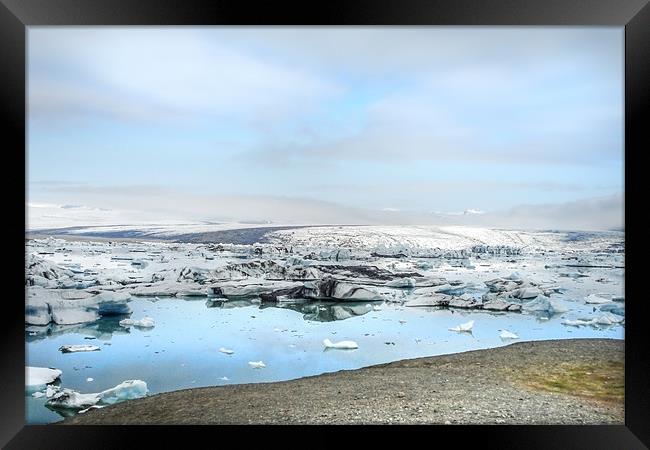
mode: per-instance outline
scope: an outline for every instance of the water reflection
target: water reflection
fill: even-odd
[[[52,323],[45,326],[26,326],[25,333],[26,342],[32,342],[50,338],[54,338],[68,334],[81,334],[86,337],[93,338],[104,341],[109,341],[116,334],[125,335],[130,333],[129,329],[119,325],[119,321],[130,315],[120,315],[116,316],[105,316],[95,322],[78,324],[60,325]]]

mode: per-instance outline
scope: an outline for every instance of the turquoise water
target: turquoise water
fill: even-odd
[[[61,386],[85,393],[102,391],[129,379],[140,379],[146,382],[151,394],[189,388],[237,383],[257,383],[291,379],[405,359],[496,347],[519,341],[591,337],[624,339],[624,327],[620,325],[599,328],[566,326],[561,324],[562,319],[599,314],[590,306],[569,302],[572,312],[551,317],[514,313],[494,313],[424,308],[407,308],[397,304],[367,303],[311,303],[271,306],[248,302],[213,303],[205,299],[137,298],[131,302],[132,318],[153,317],[157,325],[152,329],[122,328],[118,323],[122,317],[105,318],[91,324],[69,326],[27,327],[26,332],[26,349],[27,365],[62,369]],[[45,398],[34,398],[26,394],[27,424],[55,422],[62,419],[61,415],[45,407]],[[360,347],[355,350],[325,350],[322,341],[327,338],[333,341],[354,339]],[[63,354],[57,349],[66,344],[90,344],[99,346],[101,351]],[[457,333],[447,329],[471,320],[475,321],[472,333]],[[520,339],[503,341],[498,335],[503,328],[516,333]],[[247,362],[262,360],[266,368],[252,369]],[[233,350],[235,354],[227,355],[218,351],[222,347]]]

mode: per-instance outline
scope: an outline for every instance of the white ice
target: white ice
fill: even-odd
[[[519,338],[518,335],[507,330],[502,330],[502,332],[500,334],[500,338],[503,339],[517,339]]]
[[[151,328],[155,326],[155,320],[150,317],[145,317],[139,320],[129,319],[124,319],[119,321],[119,325],[125,327],[133,326],[138,327],[147,328]]]
[[[606,299],[595,294],[589,294],[585,299],[585,303],[590,304],[600,304],[609,303],[612,301],[607,299]]]
[[[472,329],[474,325],[474,320],[471,320],[470,322],[464,323],[452,328],[449,328],[450,331],[465,332],[470,332]]]
[[[343,349],[357,349],[359,345],[355,342],[350,340],[336,342],[334,343],[328,339],[323,340],[323,344],[326,348]]]
[[[127,380],[114,387],[98,393],[92,393],[84,394],[68,389],[64,389],[54,395],[46,404],[59,408],[80,410],[89,408],[96,405],[100,406],[105,405],[109,405],[146,396],[148,392],[147,383],[141,380]]]
[[[26,366],[26,386],[32,388],[42,387],[55,381],[62,374],[62,370],[57,369]]]
[[[253,368],[257,369],[266,367],[266,366],[263,361],[254,362],[252,361],[248,363],[251,368]]]

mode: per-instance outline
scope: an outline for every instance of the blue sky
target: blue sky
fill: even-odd
[[[135,210],[157,217],[196,220],[269,220],[280,222],[380,223],[387,220],[383,210],[391,210],[390,221],[428,222],[431,212],[452,213],[472,209],[489,212],[508,211],[519,206],[562,205],[616,199],[614,215],[623,213],[623,28],[516,27],[236,28],[29,27],[28,38],[28,202],[56,205],[79,204],[97,208]],[[274,209],[259,207],[271,201]]]

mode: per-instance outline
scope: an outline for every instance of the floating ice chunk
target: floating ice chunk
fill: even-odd
[[[518,272],[514,272],[509,275],[510,276],[504,277],[504,278],[508,280],[515,281],[522,281],[523,279],[523,278]]]
[[[128,319],[124,319],[119,321],[119,325],[125,327],[133,326],[138,327],[147,328],[151,328],[155,326],[155,322],[153,318],[149,317],[145,317],[139,320]]]
[[[252,361],[248,363],[251,368],[253,368],[257,369],[266,367],[266,366],[262,361],[254,362]]]
[[[580,327],[578,326],[588,325],[592,323],[592,320],[577,319],[575,320],[565,320],[561,323],[569,326]]]
[[[412,278],[405,277],[407,278],[400,278],[387,282],[385,286],[389,287],[400,288],[413,288],[415,285],[415,280]]]
[[[444,284],[446,285],[439,286],[434,289],[435,292],[450,295],[462,295],[465,291],[468,286],[464,284],[453,286],[449,284]]]
[[[593,323],[599,325],[604,325],[606,326],[616,324],[623,322],[624,318],[614,315],[610,313],[605,313],[604,315],[600,316],[595,319],[593,319]]]
[[[374,305],[372,309],[374,310],[372,311],[380,311],[382,310],[381,306],[377,305]]]
[[[572,326],[580,326],[584,325],[599,326],[608,326],[621,323],[625,320],[623,319],[625,318],[614,315],[610,313],[606,313],[594,319],[588,319],[566,320],[562,322],[562,324]]]
[[[64,345],[59,348],[59,349],[62,353],[85,352],[96,351],[100,351],[100,347],[91,345]]]
[[[323,344],[326,348],[345,349],[356,349],[358,348],[358,344],[356,342],[352,341],[342,341],[334,343],[328,339],[323,340]]]
[[[585,298],[585,303],[590,304],[599,304],[610,303],[610,300],[606,299],[595,294],[591,294]]]
[[[56,309],[52,308],[52,321],[60,325],[93,322],[99,319],[99,313],[95,310],[88,310],[72,308],[58,308]]]
[[[94,378],[90,377],[89,377],[85,380],[88,382],[93,382],[94,380]]]
[[[29,287],[26,305],[26,322],[30,324],[45,325],[50,322],[58,324],[73,324],[97,321],[101,315],[121,314],[131,312],[127,302],[131,299],[128,293],[103,292],[96,295],[86,291],[75,289],[45,289],[38,287]]]
[[[228,377],[224,376],[225,377],[221,377],[220,380],[225,381],[229,381],[230,379]]]
[[[526,299],[535,298],[542,294],[542,291],[536,287],[527,287],[519,290],[515,293],[515,297],[522,299]]]
[[[43,392],[37,391],[32,394],[32,397],[36,398],[40,398],[45,396],[45,393]]]
[[[55,381],[62,373],[62,371],[58,369],[36,367],[26,366],[26,386],[33,389],[40,387],[44,387],[49,384]]]
[[[119,292],[103,291],[91,299],[98,303],[98,313],[103,316],[114,315],[127,314],[131,312],[131,310],[127,303],[127,302],[131,300],[131,294],[127,292]]]
[[[519,338],[518,335],[507,330],[502,330],[502,332],[500,334],[500,338],[503,339],[517,339]]]
[[[47,385],[46,391],[45,394],[47,398],[50,398],[55,394],[60,391],[60,387],[55,385]]]
[[[39,294],[42,292],[48,292],[38,288],[30,287],[27,291],[27,300],[25,306],[25,323],[32,325],[47,325],[52,321],[52,317],[50,308],[45,297]]]
[[[625,316],[625,309],[624,305],[621,305],[617,303],[610,303],[600,306],[600,311],[606,312],[610,312],[617,315],[621,316]]]
[[[233,350],[222,347],[220,347],[219,350],[219,352],[230,355],[230,354],[234,354],[234,352]]]
[[[450,331],[465,332],[470,332],[472,329],[474,324],[474,320],[471,320],[470,322],[464,323],[452,328],[449,328]]]
[[[522,309],[526,311],[541,312],[547,312],[551,314],[558,314],[566,312],[569,310],[564,304],[556,300],[550,298],[543,295],[539,295],[533,299],[522,304]]]
[[[56,409],[69,409],[78,410],[87,409],[95,405],[102,406],[109,405],[129,400],[146,396],[148,392],[147,385],[143,380],[127,380],[114,387],[98,393],[83,394],[69,389],[64,389],[52,396],[52,398],[46,402],[46,405]]]
[[[550,298],[549,302],[552,309],[552,313],[560,314],[569,311],[569,308],[563,303],[558,300]]]
[[[116,386],[115,387],[101,392],[101,404],[113,404],[127,400],[144,397],[148,392],[147,383],[141,380],[127,380]]]

